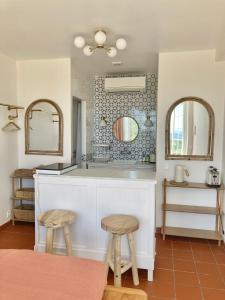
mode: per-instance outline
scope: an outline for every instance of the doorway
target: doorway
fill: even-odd
[[[84,137],[83,134],[84,129],[85,131],[84,120],[84,115],[83,111],[85,106],[84,107],[85,102],[80,99],[76,97],[73,97],[72,106],[72,158],[72,162],[78,164],[76,165],[81,165],[82,158],[82,154],[84,154],[85,150],[82,142]]]

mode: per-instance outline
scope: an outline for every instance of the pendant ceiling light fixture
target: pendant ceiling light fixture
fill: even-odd
[[[83,48],[83,54],[87,56],[91,56],[96,50],[97,49],[104,49],[109,57],[114,58],[117,54],[117,49],[119,50],[123,50],[126,48],[127,44],[126,40],[124,38],[120,38],[116,40],[116,42],[115,46],[116,47],[112,46],[105,45],[106,39],[107,39],[106,34],[103,30],[99,30],[95,32],[94,39],[96,44],[92,45],[86,44],[85,39],[81,36],[79,36],[75,37],[74,41],[74,45],[78,48]]]

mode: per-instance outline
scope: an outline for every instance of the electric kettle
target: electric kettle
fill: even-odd
[[[175,168],[175,179],[174,181],[179,183],[183,183],[185,181],[184,178],[185,180],[185,175],[188,176],[189,176],[189,173],[186,167],[182,165],[176,165]]]

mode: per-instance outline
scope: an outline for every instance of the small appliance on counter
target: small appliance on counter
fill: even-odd
[[[143,152],[143,155],[142,162],[147,163],[154,163],[155,165],[156,161],[156,155],[154,153],[148,154],[145,155]]]
[[[175,168],[175,177],[174,182],[179,183],[184,183],[185,181],[185,175],[188,176],[189,176],[189,173],[186,167],[182,165],[176,165]]]
[[[55,164],[46,165],[42,165],[36,168],[36,173],[38,174],[55,175],[61,175],[73,170],[77,168],[78,167],[76,164],[72,163],[53,163]]]
[[[212,166],[211,165],[208,169],[207,176],[207,182],[206,182],[208,186],[215,187],[219,187],[221,184],[221,177],[220,173],[218,169]]]

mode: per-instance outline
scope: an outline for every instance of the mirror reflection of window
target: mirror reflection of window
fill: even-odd
[[[62,112],[59,106],[54,102],[50,100],[45,99],[41,99],[35,101],[30,104],[26,111],[25,122],[25,154],[38,154],[59,155],[63,155],[63,117]]]
[[[58,147],[59,128],[58,115],[56,110],[51,104],[42,102],[38,104],[33,107],[33,111],[31,111],[30,122],[30,149],[41,150],[43,149],[47,151],[57,151]]]
[[[171,145],[171,149],[172,153],[176,155],[180,155],[183,154],[184,144],[184,104],[182,103],[176,107],[172,113],[171,118],[171,122],[170,126],[171,130],[170,135]]]
[[[170,136],[171,154],[178,155],[206,155],[208,150],[209,119],[209,116],[206,108],[200,103],[193,101],[185,101],[176,106],[173,111],[171,115],[170,126]]]
[[[117,119],[113,125],[113,133],[117,140],[126,142],[130,142],[136,139],[136,138],[138,134],[138,130],[139,130],[137,122],[134,119],[130,117],[121,117]]]

